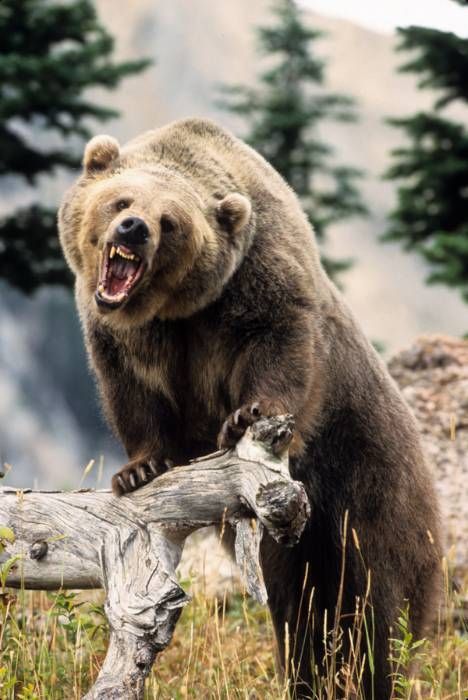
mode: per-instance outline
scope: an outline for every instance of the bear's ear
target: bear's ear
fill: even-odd
[[[246,197],[238,193],[232,193],[223,198],[218,204],[216,210],[216,216],[219,224],[228,231],[235,234],[242,230],[246,226],[250,219],[251,215],[251,203]]]
[[[83,164],[85,172],[90,174],[104,170],[109,166],[111,162],[119,157],[120,147],[118,141],[113,137],[106,135],[99,135],[92,138],[88,143],[84,152]]]

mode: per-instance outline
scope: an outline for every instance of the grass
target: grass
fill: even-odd
[[[146,685],[145,700],[288,700],[288,687],[276,670],[274,633],[268,611],[240,592],[232,590],[219,599],[207,594],[203,575],[181,583],[185,589],[194,591],[193,600],[183,611],[170,646],[158,658]],[[61,591],[54,593],[7,589],[5,585],[8,568],[15,562],[11,560],[0,568],[0,700],[77,700],[83,696],[96,679],[105,656],[108,637],[108,626],[103,610],[103,595],[101,591],[81,592]],[[395,627],[390,647],[393,686],[392,700],[468,700],[468,629],[458,613],[468,599],[468,571],[455,592],[449,584],[451,576],[446,565],[443,613],[439,611],[432,634],[425,640],[414,639],[408,626],[408,610],[402,610]],[[372,665],[373,612],[365,595],[353,632],[346,669],[337,675],[336,659],[342,647],[342,636],[337,624],[326,641],[326,677],[316,679],[312,700],[372,700],[364,697],[359,681],[364,663]],[[13,531],[0,525],[0,551],[14,539]],[[358,535],[352,530],[355,547],[360,552]],[[345,545],[347,534],[347,517],[345,517],[343,539]],[[364,658],[358,653],[363,639]]]
[[[287,697],[287,689],[275,670],[273,630],[267,611],[239,593],[230,593],[220,601],[200,591],[183,611],[171,645],[158,659],[147,684],[146,697],[164,700],[192,698],[199,700],[278,700]],[[0,596],[0,700],[78,699],[84,694],[96,677],[105,654],[108,629],[102,610],[102,592],[61,592],[52,594],[35,591],[15,591],[4,589]],[[395,698],[430,698],[436,700],[465,700],[468,696],[468,631],[453,622],[453,611],[460,607],[460,599],[468,593],[468,579],[461,593],[447,595],[446,604],[449,614],[439,618],[432,639],[423,641],[414,640],[408,628],[406,610],[401,614],[391,652]],[[331,672],[317,687],[316,698],[332,699],[353,697],[350,689],[338,691]],[[414,661],[419,669],[409,681],[406,672]]]

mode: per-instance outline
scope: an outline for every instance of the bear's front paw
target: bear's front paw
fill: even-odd
[[[160,460],[150,459],[148,460],[135,460],[130,462],[112,477],[112,490],[118,497],[135,490],[143,486],[165,472],[173,465],[167,460]]]
[[[262,418],[275,416],[285,413],[284,406],[281,406],[279,402],[262,400],[253,403],[244,405],[228,416],[224,423],[218,436],[218,445],[220,449],[231,448],[237,443],[244,434],[247,428]]]

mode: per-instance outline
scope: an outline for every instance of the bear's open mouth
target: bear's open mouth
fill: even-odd
[[[127,246],[109,243],[104,250],[100,278],[95,296],[98,305],[110,309],[117,308],[123,304],[135,288],[142,276],[145,266],[143,259]]]

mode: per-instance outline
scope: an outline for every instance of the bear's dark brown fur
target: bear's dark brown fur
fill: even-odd
[[[350,652],[348,630],[353,628],[357,600],[363,602],[371,569],[367,616],[376,673],[371,673],[365,632],[356,653],[365,654],[366,697],[382,700],[389,696],[388,631],[408,599],[413,633],[420,637],[436,603],[439,586],[440,537],[437,510],[431,480],[422,455],[415,422],[388,373],[320,265],[313,234],[292,190],[258,154],[215,124],[193,118],[142,135],[122,148],[112,137],[96,137],[86,146],[83,175],[65,196],[59,219],[61,243],[76,278],[76,297],[88,348],[107,416],[125,446],[130,462],[112,480],[117,494],[134,489],[166,468],[167,460],[181,464],[220,445],[231,445],[258,415],[290,411],[296,417],[297,435],[291,455],[291,474],[305,483],[312,507],[311,519],[298,547],[287,550],[264,538],[262,560],[282,663],[288,646],[291,672],[297,677],[296,694],[301,697],[312,695],[313,673],[323,673],[324,648],[330,649],[332,636],[324,637],[333,627],[343,572],[339,623],[343,630],[336,655],[338,669]],[[347,539],[343,545],[344,522],[347,516]]]

